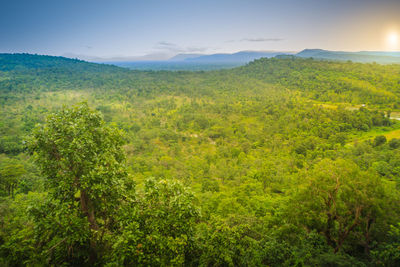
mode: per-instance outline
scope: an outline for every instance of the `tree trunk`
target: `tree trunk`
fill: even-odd
[[[370,241],[370,230],[372,223],[373,225],[374,220],[369,218],[368,218],[367,222],[364,236],[365,240],[364,247],[364,253],[367,255],[371,254],[370,253],[370,245],[369,247]]]
[[[323,233],[324,233],[326,239],[329,246],[335,247],[337,245],[335,241],[332,237],[331,235],[331,231],[333,227],[334,221],[334,219],[331,214],[328,214],[328,219],[326,228]]]
[[[351,232],[359,223],[359,219],[362,209],[362,207],[360,206],[356,208],[355,214],[355,218],[352,224],[353,225],[350,225],[348,229],[344,230],[343,232],[339,230],[339,233],[337,245],[334,251],[335,255],[340,250],[343,244],[343,243]]]
[[[82,212],[87,216],[89,224],[89,226],[91,230],[98,230],[99,228],[97,224],[95,216],[93,207],[90,200],[87,195],[85,190],[81,189],[80,199],[81,207]],[[89,260],[91,264],[95,263],[97,259],[97,246],[95,238],[92,236],[90,240],[90,251]]]
[[[89,198],[88,197],[86,193],[86,191],[81,189],[81,193],[80,197],[81,207],[82,212],[87,216],[89,224],[90,224],[90,229],[94,230],[98,230],[98,226],[95,218],[94,211]]]

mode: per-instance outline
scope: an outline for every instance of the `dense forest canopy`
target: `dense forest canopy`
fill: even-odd
[[[57,57],[22,54],[0,54],[0,264],[7,266],[36,265],[99,266],[294,266],[398,266],[400,262],[400,121],[400,65],[385,65],[303,59],[290,56],[256,60],[242,67],[204,72],[134,71],[113,66]]]

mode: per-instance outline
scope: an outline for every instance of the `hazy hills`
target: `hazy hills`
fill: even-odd
[[[106,63],[134,69],[146,69],[157,70],[161,69],[168,70],[173,70],[186,69],[197,70],[197,68],[187,68],[187,66],[194,66],[197,64],[217,65],[230,66],[239,66],[260,58],[269,58],[281,55],[291,55],[299,57],[308,58],[312,57],[316,59],[349,61],[364,63],[372,63],[374,62],[382,64],[400,64],[400,52],[366,51],[353,52],[339,51],[332,51],[320,49],[306,49],[297,53],[280,51],[241,51],[234,53],[201,54],[195,53],[183,53],[170,57],[163,54],[150,54],[138,57],[124,57],[104,58],[82,55],[68,54],[62,55],[68,58],[80,59],[91,62],[102,63]]]
[[[233,53],[234,54],[223,53],[207,55],[203,55],[195,57],[188,57],[184,59],[185,61],[196,62],[228,62],[247,63],[256,59],[263,58],[269,58],[274,57],[278,55],[286,55],[290,53],[284,52],[274,52],[276,51],[269,52],[247,51],[239,51],[241,52]]]
[[[171,58],[167,60],[170,61],[180,61],[187,60],[200,57],[205,55],[201,54],[178,54],[176,55]]]
[[[365,51],[355,52],[333,51],[318,49],[306,49],[298,53],[272,51],[242,51],[230,54],[226,53],[221,53],[208,55],[200,54],[179,54],[166,60],[158,60],[124,61],[104,62],[103,67],[115,70],[115,66],[138,70],[188,70],[192,71],[221,69],[237,67],[243,65],[260,58],[270,58],[283,55],[305,58],[311,58],[324,60],[349,61],[364,63],[395,64],[400,64],[400,52]],[[71,68],[75,70],[77,63],[82,70],[97,71],[96,64],[74,58],[49,56],[43,56],[28,54],[0,54],[0,71],[26,69],[49,68]]]
[[[197,54],[179,54],[167,60],[149,61],[125,61],[111,62],[111,64],[132,69],[143,70],[210,70],[235,67],[244,65],[254,60],[262,58],[269,58],[284,55],[288,55],[305,58],[311,58],[325,60],[352,61],[362,63],[371,63],[375,62],[381,64],[400,64],[400,52],[365,51],[355,52],[332,51],[319,49],[306,49],[298,53],[275,51],[242,51],[235,53],[220,53],[207,55]]]
[[[330,60],[337,60],[346,61],[350,60],[354,62],[366,63],[370,63],[374,62],[382,64],[389,64],[393,63],[400,64],[400,52],[393,52],[369,51],[351,52],[335,51],[331,51],[319,49],[306,49],[296,54],[296,56],[306,58],[311,58]]]
[[[241,63],[245,64],[251,61],[261,58],[269,58],[281,55],[293,55],[298,57],[331,60],[337,60],[346,61],[350,60],[354,62],[366,63],[370,63],[374,62],[382,64],[391,64],[393,63],[400,64],[400,52],[367,51],[353,52],[332,51],[319,49],[306,49],[298,53],[274,51],[269,52],[249,51],[242,51],[231,54],[226,54],[222,53],[218,54],[204,55],[196,56],[196,54],[180,54],[169,60],[178,61],[180,59],[187,62],[198,63],[206,62],[211,63]]]
[[[121,67],[126,67],[131,69],[142,70],[188,70],[192,71],[207,70],[211,70],[231,68],[244,65],[254,60],[262,58],[270,58],[279,55],[288,55],[291,53],[272,51],[267,52],[259,51],[242,51],[230,54],[228,53],[221,53],[208,55],[200,54],[178,54],[167,60],[149,61],[124,61],[108,62]]]

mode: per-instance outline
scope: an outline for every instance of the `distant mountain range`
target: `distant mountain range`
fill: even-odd
[[[168,61],[182,61],[191,59],[196,58],[203,56],[205,55],[203,54],[176,54],[178,55],[174,56],[173,57],[168,59]]]
[[[269,58],[279,56],[295,56],[305,58],[312,58],[326,60],[332,60],[349,61],[364,63],[370,63],[374,62],[382,64],[400,64],[400,52],[366,51],[355,52],[333,51],[318,49],[306,49],[298,53],[277,51],[242,51],[235,53],[222,53],[206,55],[207,54],[178,54],[172,57],[168,57],[164,54],[151,54],[139,57],[124,57],[104,58],[92,57],[81,55],[69,54],[63,55],[72,58],[77,58],[93,62],[103,63],[107,63],[119,66],[137,69],[153,69],[154,64],[158,64],[156,69],[187,69],[188,65],[191,69],[197,65],[204,64],[224,65],[226,67],[232,67],[246,64],[251,61],[261,58]]]
[[[149,54],[142,56],[127,57],[119,56],[111,57],[107,58],[85,55],[69,53],[66,53],[62,55],[64,57],[83,60],[91,62],[104,63],[121,63],[153,61],[162,62],[160,61],[173,62],[182,62],[182,61],[194,63],[196,62],[209,63],[247,63],[256,59],[264,57],[270,58],[279,55],[286,55],[293,54],[292,52],[270,51],[240,51],[240,52],[229,54],[231,53],[205,54],[195,54],[191,53],[187,54],[178,54],[172,57],[169,57],[165,54],[161,53],[157,53]]]
[[[346,61],[350,60],[354,62],[366,63],[370,63],[374,62],[384,64],[391,64],[393,63],[400,64],[400,52],[392,52],[370,51],[351,52],[335,51],[331,51],[319,49],[306,49],[294,55],[296,56],[306,58],[310,58],[330,60],[335,60]]]
[[[225,53],[206,55],[186,54],[179,54],[169,60],[177,61],[179,59],[190,62],[195,63],[195,62],[208,63],[247,63],[256,59],[263,58],[269,58],[274,57],[278,55],[288,55],[293,53],[282,52],[278,52],[274,51],[270,52],[248,51],[242,51],[235,53],[231,54]]]

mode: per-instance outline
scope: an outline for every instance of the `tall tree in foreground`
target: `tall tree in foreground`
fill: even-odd
[[[293,212],[292,217],[309,230],[316,230],[326,238],[327,244],[332,247],[334,253],[344,250],[351,252],[362,248],[367,256],[373,243],[379,240],[393,222],[397,221],[397,197],[394,190],[394,184],[385,182],[372,172],[361,171],[355,164],[341,159],[334,161],[325,159],[315,165],[313,169],[308,172],[306,177],[307,182],[294,200],[292,205],[296,205],[296,209],[292,207]]]
[[[44,257],[53,264],[67,261],[75,264],[92,263],[97,260],[99,253],[104,251],[107,247],[107,240],[111,235],[114,225],[114,219],[119,207],[125,196],[125,183],[127,175],[125,164],[125,157],[122,148],[123,141],[122,134],[119,130],[106,126],[100,113],[89,108],[87,104],[83,103],[71,108],[66,108],[48,117],[45,125],[40,125],[34,130],[32,139],[29,145],[30,150],[35,154],[35,158],[43,174],[47,178],[49,194],[47,203],[32,210],[36,221],[40,248]]]

